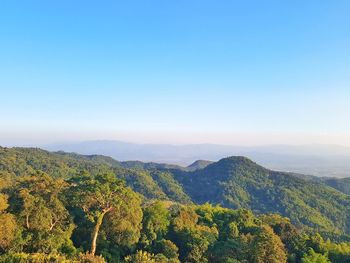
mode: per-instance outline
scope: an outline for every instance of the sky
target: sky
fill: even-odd
[[[149,143],[213,143],[246,145],[251,144],[299,144],[316,143],[350,145],[350,0],[236,1],[179,0],[175,1],[78,1],[27,1],[5,0],[0,2],[0,145],[21,145],[96,139],[113,139]]]

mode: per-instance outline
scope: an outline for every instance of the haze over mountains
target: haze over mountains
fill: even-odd
[[[159,144],[141,144],[110,140],[98,140],[94,141],[86,141],[74,143],[62,143],[46,145],[41,147],[47,150],[73,152],[81,154],[99,154],[109,156],[121,161],[137,160],[145,162],[151,162],[175,164],[185,166],[189,165],[198,160],[216,161],[224,157],[235,155],[245,156],[266,167],[271,169],[327,177],[350,177],[350,148],[336,145],[282,145],[250,146],[239,146],[208,144],[195,144],[181,145]]]

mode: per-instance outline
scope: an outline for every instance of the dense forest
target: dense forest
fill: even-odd
[[[264,168],[244,157],[229,157],[216,162],[199,161],[188,167],[134,161],[130,162],[119,162],[109,157],[93,155],[89,156],[59,152],[52,153],[38,149],[24,148],[0,148],[0,262],[158,262],[162,263],[189,262],[237,263],[241,262],[274,263],[293,262],[350,262],[350,211],[349,180],[328,178],[322,179],[306,176],[272,171]]]

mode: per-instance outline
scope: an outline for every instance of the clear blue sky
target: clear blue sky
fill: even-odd
[[[188,0],[166,1],[26,1],[6,0],[0,2],[0,84],[1,104],[0,143],[88,139],[118,139],[159,142],[196,142],[245,143],[251,140],[258,143],[273,143],[276,136],[281,139],[277,143],[297,143],[301,137],[311,142],[350,144],[350,1],[301,0],[297,1],[194,1]]]

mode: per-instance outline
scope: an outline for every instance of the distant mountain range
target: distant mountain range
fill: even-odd
[[[97,141],[88,141],[73,143],[63,143],[40,146],[46,150],[57,151],[73,152],[86,155],[97,154],[109,156],[122,161],[130,161],[137,160],[145,162],[150,162],[165,163],[186,166],[197,160],[203,160],[216,161],[227,156],[238,155],[246,156],[258,163],[268,168],[281,171],[293,172],[325,177],[350,177],[350,148],[334,145],[302,145],[298,146],[290,145],[271,145],[251,147],[208,144],[170,145],[171,144],[138,144],[119,141],[101,140]]]

